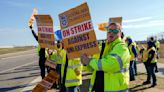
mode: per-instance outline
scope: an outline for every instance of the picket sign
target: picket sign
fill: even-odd
[[[57,63],[56,65],[53,61],[49,60],[46,60],[45,65],[50,67],[54,69],[56,69],[57,65]]]
[[[59,74],[55,71],[51,70],[45,78],[41,80],[43,81],[39,82],[33,90],[32,92],[47,92],[47,90],[51,88],[54,82],[55,83],[59,78]]]

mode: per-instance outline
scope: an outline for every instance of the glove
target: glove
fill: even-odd
[[[77,76],[80,75],[80,70],[78,68],[74,68],[76,69],[74,70]]]
[[[32,31],[32,25],[28,27],[31,29]]]
[[[82,64],[84,65],[88,65],[90,61],[90,57],[89,59],[88,56],[86,54],[82,54],[80,58]]]

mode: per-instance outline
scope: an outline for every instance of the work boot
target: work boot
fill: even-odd
[[[154,83],[150,86],[153,87],[158,86],[156,85],[158,84]]]
[[[160,71],[157,69],[156,68],[155,73],[158,73]]]
[[[135,81],[135,79],[130,79],[130,81]]]
[[[142,83],[144,84],[142,85],[150,84],[152,82],[148,81],[146,81]]]

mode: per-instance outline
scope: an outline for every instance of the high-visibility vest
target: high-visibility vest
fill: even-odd
[[[160,42],[158,40],[155,42],[156,48],[160,48]]]
[[[147,52],[149,51],[145,50],[143,52],[143,60],[142,58],[143,62],[146,62],[148,58],[148,53]]]
[[[131,61],[135,59],[135,56],[132,50],[132,46],[136,47],[135,46],[134,42],[133,41],[129,46],[128,46],[131,57],[130,60]]]
[[[155,50],[155,53],[152,61],[150,62],[152,63],[156,63],[157,61],[157,53],[155,47],[150,47],[152,48],[148,49],[147,53],[149,58],[149,54],[148,53],[153,50],[154,52]]]
[[[125,44],[121,39],[122,38],[118,38],[110,44],[105,46],[105,50],[103,54],[102,59],[97,60],[96,58],[92,59],[89,64],[89,66],[93,68],[94,70],[92,74],[91,80],[90,82],[89,91],[91,92],[95,81],[96,73],[97,70],[101,70],[104,71],[104,92],[115,92],[128,90],[129,82],[129,73],[128,69],[129,69],[130,54],[128,48]],[[107,50],[109,51],[106,51]]]
[[[38,45],[37,50],[37,54],[39,57],[40,46]]]
[[[82,65],[80,61],[80,59],[75,59],[71,60],[68,60],[68,64],[67,71],[66,75],[65,86],[68,87],[78,86],[82,84]],[[66,52],[64,49],[62,50],[60,55],[62,56],[62,61],[61,59],[62,64],[61,69],[61,78],[62,76],[61,80],[63,77],[64,71],[66,60]],[[78,69],[80,71],[80,75],[76,75],[75,70],[76,69]]]

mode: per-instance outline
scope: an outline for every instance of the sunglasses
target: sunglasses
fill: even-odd
[[[107,29],[107,32],[110,32],[117,33],[121,31],[117,29],[111,30],[113,29]]]

